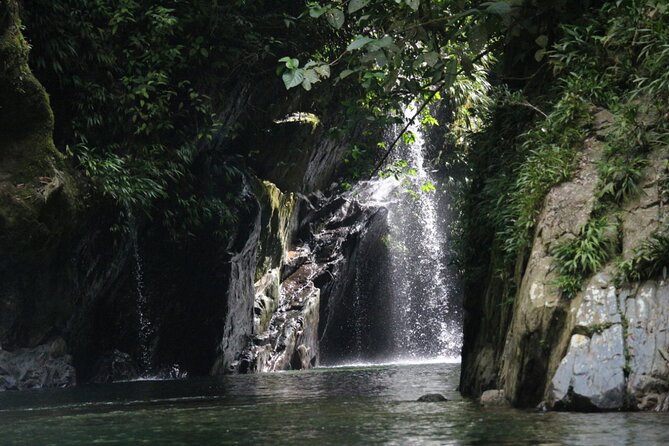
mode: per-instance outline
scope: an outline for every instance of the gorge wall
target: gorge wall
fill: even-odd
[[[559,274],[554,257],[555,247],[567,240],[575,239],[591,217],[597,202],[600,177],[598,167],[604,156],[603,136],[612,131],[616,123],[610,112],[601,110],[594,112],[593,126],[580,151],[578,164],[572,178],[552,188],[544,200],[529,255],[518,259],[516,270],[521,282],[511,302],[503,300],[503,283],[497,278],[488,279],[484,293],[466,296],[467,314],[461,388],[465,393],[478,394],[491,389],[500,389],[512,404],[523,407],[536,406],[564,410],[667,410],[669,406],[669,379],[668,328],[669,289],[666,280],[666,266],[658,278],[629,282],[616,280],[617,265],[638,255],[638,250],[667,225],[666,198],[663,189],[668,152],[661,145],[650,152],[641,179],[639,196],[623,204],[614,227],[609,228],[620,247],[620,257],[609,261],[591,275],[572,299],[565,298],[558,285]],[[658,116],[651,117],[640,115],[637,119],[663,119]]]
[[[363,209],[353,198],[330,187],[348,150],[347,137],[331,138],[329,129],[342,123],[330,90],[307,108],[320,111],[320,123],[281,120],[302,111],[306,101],[300,93],[288,95],[273,71],[250,82],[245,76],[226,83],[226,101],[218,106],[221,129],[209,143],[202,145],[189,173],[197,179],[195,193],[222,198],[231,192],[216,171],[215,156],[243,159],[237,222],[229,237],[217,223],[206,225],[179,241],[156,220],[139,215],[118,229],[118,208],[106,197],[96,194],[88,180],[53,146],[53,116],[47,95],[28,67],[28,47],[20,31],[18,2],[2,1],[0,9],[0,199],[0,389],[21,389],[71,385],[77,382],[106,382],[148,376],[170,377],[311,367],[318,362],[321,340],[326,349],[346,348],[347,296],[344,286],[355,262],[366,262],[366,246],[376,245],[383,249],[384,216],[381,210]],[[343,332],[343,339],[327,343]],[[361,130],[353,127],[348,138]]]

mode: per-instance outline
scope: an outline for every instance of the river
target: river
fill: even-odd
[[[100,385],[87,385],[66,389],[0,393],[0,445],[80,445],[101,444],[124,445],[146,444],[151,445],[313,444],[317,445],[334,444],[362,445],[375,444],[446,444],[463,445],[486,444],[540,445],[664,445],[669,437],[669,413],[612,413],[588,414],[526,411],[513,409],[484,408],[458,394],[459,364],[425,363],[418,364],[361,365],[291,372],[199,378],[174,381],[141,381]],[[451,401],[439,403],[415,402],[422,394],[441,392]]]

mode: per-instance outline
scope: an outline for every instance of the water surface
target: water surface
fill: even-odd
[[[152,445],[303,444],[398,444],[487,444],[642,445],[665,444],[669,438],[669,414],[643,413],[580,414],[558,413],[542,413],[509,409],[486,409],[458,395],[459,364],[402,364],[396,365],[339,367],[306,371],[190,379],[182,381],[147,381],[85,386],[69,389],[0,393],[0,445],[79,445],[102,444],[123,445],[146,444]],[[424,393],[443,393],[450,401],[443,403],[421,403],[414,401]]]

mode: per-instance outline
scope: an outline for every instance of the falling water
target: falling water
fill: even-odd
[[[143,376],[147,376],[151,368],[151,354],[150,341],[153,334],[153,328],[150,320],[147,316],[147,301],[144,289],[142,261],[140,254],[136,235],[133,238],[133,255],[135,263],[134,268],[135,275],[137,296],[136,303],[136,310],[138,317],[138,327],[140,360],[140,364]]]
[[[437,183],[425,157],[426,142],[422,130],[418,124],[412,124],[409,129],[415,136],[415,140],[398,148],[394,161],[407,160],[411,171],[409,176],[397,178],[393,176],[374,180],[364,185],[360,195],[364,203],[371,206],[383,206],[387,208],[389,229],[388,244],[390,254],[392,291],[392,322],[389,330],[395,350],[391,353],[395,359],[450,358],[459,356],[462,335],[460,310],[455,302],[455,280],[448,267],[444,247],[447,242],[445,234],[446,222],[439,208],[439,191],[423,191],[422,186]]]

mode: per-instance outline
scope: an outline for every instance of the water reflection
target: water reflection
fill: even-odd
[[[135,382],[50,391],[0,394],[0,445],[26,445],[45,444],[76,445],[103,442],[107,444],[203,445],[224,444],[478,444],[545,444],[588,445],[665,444],[669,423],[667,414],[637,413],[585,414],[541,413],[504,409],[489,410],[461,397],[457,394],[458,364],[419,364],[323,369],[310,371],[194,379],[166,382]],[[451,401],[444,403],[419,403],[415,400],[424,393],[443,393]]]

